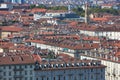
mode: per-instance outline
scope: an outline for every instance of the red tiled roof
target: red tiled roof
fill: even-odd
[[[90,41],[89,40],[95,41],[99,41],[100,39],[97,37],[87,36],[89,37],[86,36],[81,39],[86,40]]]
[[[34,62],[34,60],[32,56],[30,55],[23,55],[19,56],[15,55],[16,56],[6,56],[0,57],[0,65],[5,65],[18,64],[33,64]]]
[[[36,12],[46,12],[47,10],[46,9],[34,8],[33,8],[31,12],[35,13]]]
[[[105,18],[101,17],[103,18],[94,18],[91,20],[96,21],[107,21],[109,19]]]
[[[31,39],[24,41],[26,42],[31,42],[44,44],[45,42],[46,41],[40,40],[31,40],[33,39],[29,40]]]
[[[9,11],[0,11],[0,14],[6,15],[11,14]]]
[[[13,32],[17,32],[22,31],[22,28],[13,26],[4,26],[6,27],[1,27],[0,30],[3,31]]]
[[[61,60],[66,61],[66,62],[71,60],[71,61],[75,60],[73,57],[67,54],[65,54],[61,53],[56,56],[59,57]]]
[[[115,55],[115,56],[119,57],[120,56],[120,52],[116,52]]]
[[[0,42],[0,48],[9,48],[14,46],[14,44],[10,42]]]
[[[36,54],[31,55],[33,56],[35,62],[38,61],[40,63],[42,60],[40,56]]]

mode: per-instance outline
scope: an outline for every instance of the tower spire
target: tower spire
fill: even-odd
[[[85,3],[85,24],[88,24],[88,5],[89,4]]]

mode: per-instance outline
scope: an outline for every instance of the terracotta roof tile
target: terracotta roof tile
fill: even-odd
[[[101,17],[103,18],[94,18],[91,20],[96,21],[109,21],[107,20],[109,19],[105,18]]]
[[[19,56],[15,55],[17,56],[6,56],[0,57],[0,65],[6,65],[19,64],[34,64],[34,60],[32,56],[30,55],[23,55]]]
[[[22,31],[22,28],[13,26],[4,26],[6,27],[1,27],[0,30],[3,31],[16,32]]]
[[[34,8],[33,8],[31,12],[33,13],[38,12],[46,12],[47,10],[46,9]]]

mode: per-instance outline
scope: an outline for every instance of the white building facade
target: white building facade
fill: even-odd
[[[13,5],[12,4],[2,3],[0,5],[0,9],[9,9],[9,10],[13,9]]]
[[[120,32],[118,31],[96,31],[84,30],[80,30],[80,34],[84,34],[90,36],[96,36],[101,37],[105,37],[109,39],[111,39],[120,40]]]
[[[107,67],[105,71],[105,80],[120,80],[120,65],[119,58],[117,57],[107,55],[98,53],[87,53],[89,54],[84,54],[79,57],[82,59],[88,59],[97,60],[101,60],[101,64],[106,65],[104,66],[108,66]]]

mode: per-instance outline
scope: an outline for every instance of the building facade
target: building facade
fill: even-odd
[[[4,54],[0,54],[0,80],[34,80],[34,60],[31,56],[23,55],[18,55],[20,56],[16,55],[6,56],[9,54],[2,53]],[[13,54],[15,54],[14,52]]]
[[[104,31],[100,30],[102,31],[98,31],[86,30],[80,30],[80,34],[84,34],[90,36],[96,36],[101,37],[105,37],[109,39],[111,39],[120,40],[120,34],[119,36],[120,32],[118,31]]]
[[[100,61],[94,61],[90,60],[92,61],[85,60],[84,62],[84,60],[82,61],[78,62],[80,61],[74,62],[76,61],[70,62],[65,62],[67,63],[60,62],[56,62],[48,63],[50,62],[46,63],[46,61],[44,64],[44,62],[40,64],[36,64],[35,71],[35,77],[36,79],[34,80],[105,80],[105,66],[101,65]]]
[[[106,66],[108,67],[105,69],[105,80],[120,80],[120,66],[119,68],[120,64],[119,62],[120,60],[118,57],[112,56],[106,54],[94,53],[86,53],[80,56],[82,57],[79,58],[84,59],[88,59],[97,60],[101,60],[101,64],[102,64]]]
[[[0,7],[1,11],[2,9],[6,9],[7,10],[8,9],[9,10],[13,9],[13,5],[12,4],[2,3],[1,2]]]

